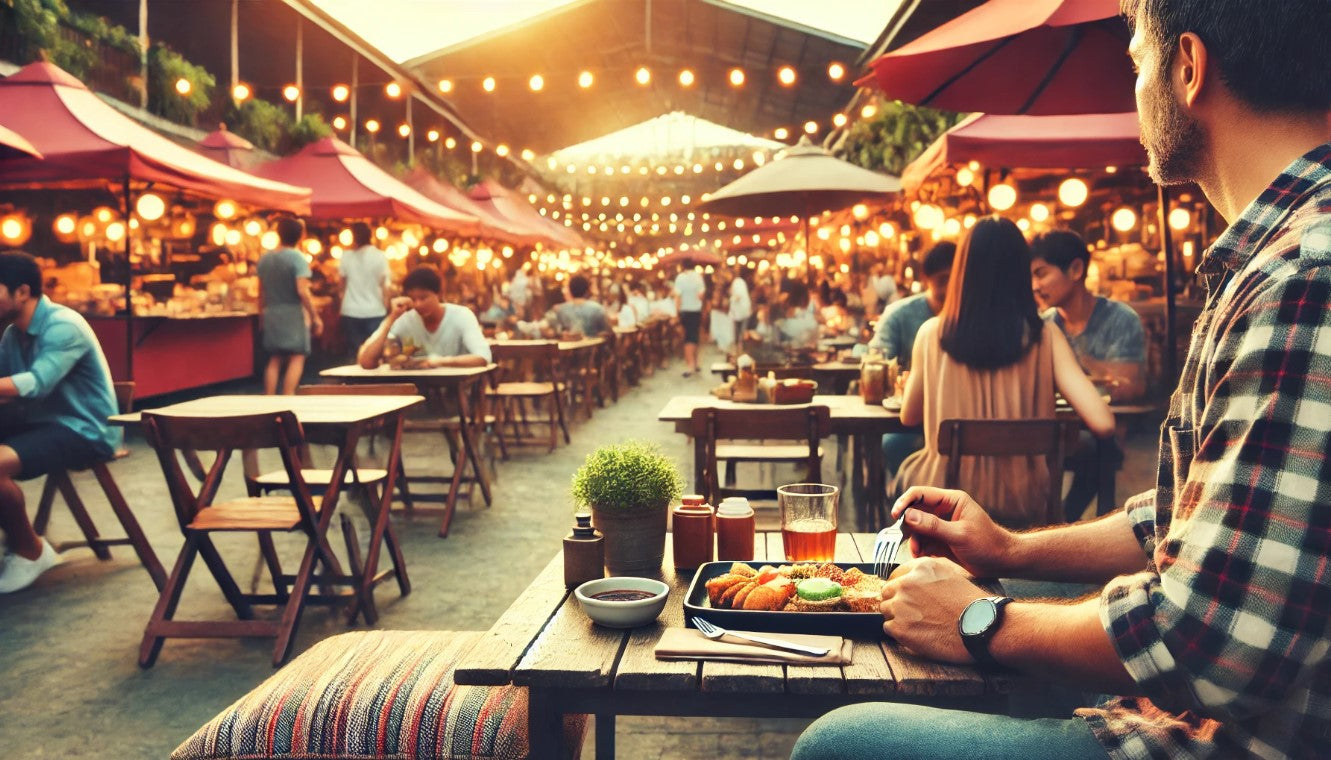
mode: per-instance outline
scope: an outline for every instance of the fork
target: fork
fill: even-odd
[[[691,621],[705,637],[715,640],[727,635],[743,639],[767,646],[814,656],[825,656],[832,650],[825,648],[811,647],[791,642],[729,631],[713,624],[695,615]]]
[[[904,520],[904,511],[902,516],[893,524],[879,531],[876,537],[873,554],[874,560],[874,573],[882,579],[886,579],[892,570],[903,539],[902,525]]]

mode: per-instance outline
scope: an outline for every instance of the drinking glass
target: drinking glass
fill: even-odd
[[[790,561],[808,561],[831,562],[834,557],[836,541],[839,488],[833,485],[808,483],[780,486],[777,490],[781,514],[783,543],[786,559]]]

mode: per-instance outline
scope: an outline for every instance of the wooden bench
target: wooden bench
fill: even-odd
[[[454,684],[454,668],[483,635],[479,632],[423,631],[366,631],[341,634],[321,641],[218,714],[172,753],[171,760],[218,760],[332,757],[348,760],[367,758],[488,758],[522,760],[532,755],[528,740],[528,689],[516,686],[461,686]],[[578,714],[564,720],[563,756],[578,757],[586,728],[586,717]]]

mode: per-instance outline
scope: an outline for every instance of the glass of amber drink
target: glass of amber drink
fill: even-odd
[[[787,561],[811,561],[828,562],[834,559],[836,541],[839,488],[832,485],[808,483],[781,486],[777,490],[781,514],[783,544]]]

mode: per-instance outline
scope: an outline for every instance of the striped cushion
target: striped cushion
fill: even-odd
[[[256,758],[360,758],[447,759],[496,758],[519,760],[528,757],[526,688],[453,685],[454,663],[482,636],[479,632],[403,631],[349,632],[321,641],[222,712],[174,751],[171,760],[238,760]],[[585,730],[585,716],[570,716],[565,722],[565,742],[569,755],[576,756]]]

